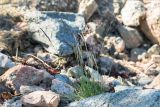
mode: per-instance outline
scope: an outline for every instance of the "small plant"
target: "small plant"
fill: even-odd
[[[79,86],[77,88],[77,93],[76,91],[77,97],[78,99],[82,99],[92,96],[100,94],[105,92],[104,88],[101,84],[94,81],[89,80],[89,78],[87,77],[83,77],[80,79]]]

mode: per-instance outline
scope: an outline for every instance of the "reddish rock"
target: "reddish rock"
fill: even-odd
[[[13,67],[8,70],[1,76],[0,77],[2,81],[6,81],[6,85],[11,86],[12,86],[13,89],[17,91],[19,91],[20,86],[23,85],[36,85],[46,78],[46,77],[50,75],[49,73],[44,70],[40,70],[30,66],[22,65],[18,65],[14,67]]]

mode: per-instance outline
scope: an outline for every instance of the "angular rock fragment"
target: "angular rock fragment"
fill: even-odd
[[[43,107],[57,107],[59,103],[60,99],[60,96],[57,94],[53,92],[49,91],[36,91],[34,92],[33,92],[29,94],[23,96],[22,99],[22,104],[26,107],[36,107],[34,106]]]
[[[79,44],[76,38],[77,38],[79,33],[83,30],[85,26],[85,22],[83,17],[80,15],[75,13],[55,12],[43,12],[43,13],[36,11],[32,12],[26,12],[25,16],[28,21],[28,30],[33,33],[33,39],[39,42],[43,45],[45,49],[51,53],[63,56],[69,55],[73,53],[73,48],[77,45]]]
[[[141,35],[137,29],[125,26],[120,26],[119,25],[118,30],[122,37],[125,42],[127,48],[135,48],[139,46],[143,43],[143,40]]]
[[[87,21],[90,17],[91,17],[93,13],[97,10],[98,6],[95,0],[82,0],[80,3],[78,11],[78,13],[83,15]]]
[[[56,79],[52,80],[52,83],[51,90],[57,92],[57,93],[65,96],[66,95],[73,95],[75,90],[72,86],[68,84],[58,80],[59,79]]]
[[[43,70],[39,70],[33,67],[29,66],[22,65],[18,65],[14,67],[13,67],[8,70],[1,76],[0,75],[1,81],[5,81],[7,86],[11,86],[11,87],[14,91],[19,92],[20,86],[23,85],[36,85],[38,84],[50,75],[47,71]]]

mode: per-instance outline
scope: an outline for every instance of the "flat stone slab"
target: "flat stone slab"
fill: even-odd
[[[160,107],[160,90],[158,90],[148,89],[144,90],[129,89],[115,93],[106,93],[99,95],[95,96],[82,100],[75,102],[71,103],[66,107]]]

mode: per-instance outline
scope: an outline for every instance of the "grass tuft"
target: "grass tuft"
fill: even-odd
[[[101,86],[103,85],[94,81],[92,81],[88,78],[87,77],[83,77],[80,79],[79,86],[77,88],[77,92],[76,93],[78,100],[90,97],[91,96],[97,95],[105,92],[105,90],[103,86]]]

